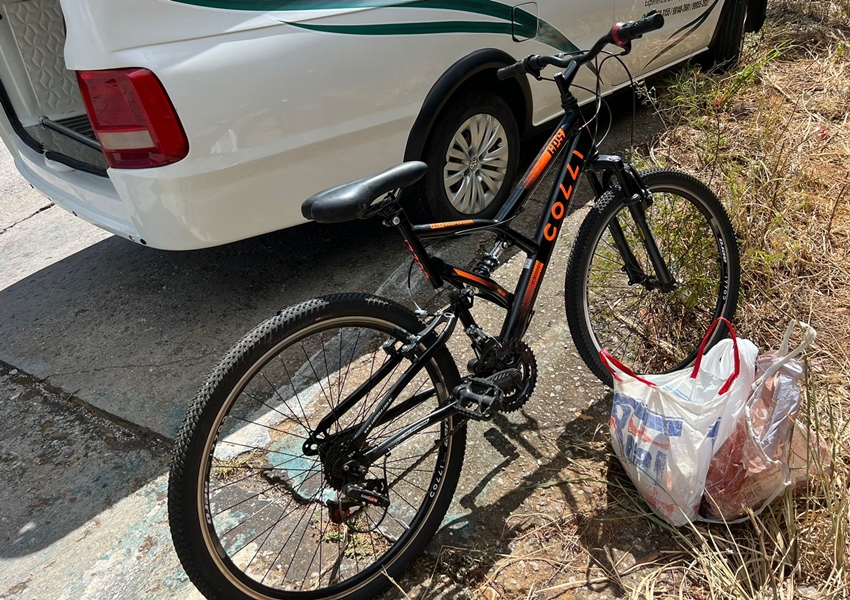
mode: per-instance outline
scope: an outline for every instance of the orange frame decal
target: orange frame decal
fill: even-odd
[[[548,166],[554,156],[560,149],[566,139],[566,132],[560,127],[552,138],[546,149],[542,153],[522,184],[524,188],[528,189],[534,186]]]
[[[530,309],[543,272],[544,264],[538,260],[534,265],[529,283],[522,301],[522,305],[523,311],[527,313]]]

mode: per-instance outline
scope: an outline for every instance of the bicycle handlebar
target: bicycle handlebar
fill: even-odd
[[[537,76],[542,69],[549,65],[566,68],[573,62],[582,65],[592,60],[601,52],[605,45],[612,44],[623,47],[633,40],[641,38],[643,34],[660,29],[664,24],[664,16],[656,11],[652,11],[640,20],[615,24],[609,32],[598,40],[588,52],[572,58],[561,55],[548,56],[540,55],[531,55],[511,65],[501,68],[497,72],[498,79],[503,80],[529,73]]]
[[[617,23],[612,29],[610,33],[614,43],[619,46],[624,46],[630,41],[636,39],[641,38],[644,33],[648,33],[662,28],[664,24],[664,16],[656,11],[652,11],[642,19],[625,23]]]

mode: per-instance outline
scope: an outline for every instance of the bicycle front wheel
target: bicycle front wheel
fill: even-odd
[[[699,180],[678,171],[657,169],[642,173],[641,177],[652,194],[652,202],[645,210],[647,222],[676,284],[674,291],[663,292],[650,284],[629,283],[624,261],[611,233],[611,224],[618,221],[631,252],[645,275],[656,277],[639,231],[624,203],[624,195],[619,188],[610,189],[595,205],[582,223],[571,253],[566,279],[566,310],[572,337],[581,356],[592,372],[610,387],[613,378],[599,358],[599,349],[606,349],[638,373],[661,373],[680,368],[695,360],[698,347],[713,320],[721,316],[731,319],[735,312],[739,289],[740,271],[737,240],[729,217],[715,194]],[[710,343],[717,342],[726,332],[719,327]]]
[[[462,465],[466,431],[451,418],[433,423],[407,438],[386,455],[357,467],[356,485],[388,501],[386,506],[350,498],[342,490],[350,483],[349,462],[447,402],[452,389],[460,382],[456,367],[447,349],[440,349],[403,390],[360,447],[350,443],[356,429],[373,413],[378,402],[411,364],[426,342],[406,357],[391,350],[409,342],[425,326],[410,310],[386,300],[359,293],[310,300],[280,313],[247,335],[229,352],[199,392],[178,435],[169,482],[169,518],[175,549],[190,579],[207,598],[274,599],[374,598],[390,583],[386,576],[398,577],[407,563],[417,556],[438,528],[451,500]],[[342,404],[353,395],[357,402]]]

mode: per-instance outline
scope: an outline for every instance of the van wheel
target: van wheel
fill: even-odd
[[[473,218],[492,218],[509,195],[518,164],[520,140],[516,119],[512,110],[504,98],[492,92],[476,91],[463,94],[452,100],[440,114],[425,148],[423,159],[429,166],[428,172],[419,185],[420,211],[431,221],[449,221]]]
[[[745,29],[748,13],[749,0],[734,0],[728,2],[722,15],[714,42],[710,52],[711,61],[721,70],[727,70],[737,64],[742,52]]]

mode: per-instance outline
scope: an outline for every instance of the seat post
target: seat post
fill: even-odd
[[[396,208],[389,216],[388,214],[382,223],[386,226],[394,226],[398,228],[408,249],[412,254],[415,261],[426,277],[435,289],[439,289],[444,283],[436,267],[419,239],[414,232],[410,221],[403,208],[400,207],[396,201],[391,205]]]

